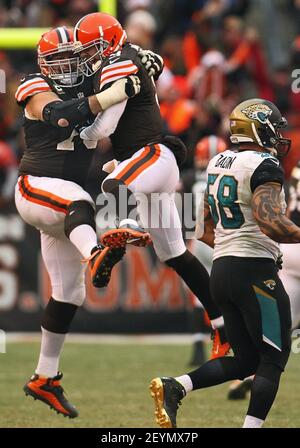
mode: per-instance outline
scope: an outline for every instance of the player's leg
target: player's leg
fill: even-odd
[[[205,348],[205,343],[208,339],[209,335],[210,323],[208,316],[199,300],[193,295],[192,308],[190,315],[190,325],[193,336],[193,347],[192,356],[189,365],[194,366],[199,366],[206,361]],[[212,259],[213,249],[207,245],[195,239],[188,241],[187,248],[197,257],[210,274],[212,265]]]
[[[142,246],[146,246],[151,242],[149,234],[140,227],[137,221],[136,211],[137,205],[135,193],[144,193],[159,192],[161,188],[157,173],[163,169],[170,169],[165,166],[167,160],[166,151],[162,149],[162,145],[150,145],[136,152],[132,157],[120,163],[114,171],[104,179],[102,186],[103,192],[111,197],[115,201],[116,207],[118,226],[116,228],[104,233],[100,240],[106,245],[119,247],[129,242],[136,245]],[[167,171],[166,177],[169,175]]]
[[[125,253],[125,247],[113,248],[107,247],[97,243],[95,216],[95,212],[93,204],[89,201],[85,200],[77,200],[71,202],[67,209],[67,213],[64,224],[64,231],[66,236],[71,242],[80,252],[83,256],[83,260],[87,262],[90,270],[92,284],[96,287],[103,287],[108,285],[114,265],[120,261]]]
[[[242,315],[249,334],[260,355],[260,361],[256,371],[251,391],[251,399],[243,427],[261,427],[267,416],[276,397],[282,372],[283,372],[289,356],[291,343],[290,337],[291,321],[289,298],[277,274],[275,263],[271,260],[244,259],[243,261],[233,261],[238,265],[237,280],[233,286],[234,299]],[[246,293],[246,297],[241,295],[241,287]]]
[[[150,233],[156,254],[160,260],[176,271],[188,287],[202,304],[207,312],[216,336],[215,340],[218,340],[218,356],[222,352],[228,352],[229,348],[224,328],[224,321],[220,311],[211,298],[209,283],[210,281],[208,272],[199,260],[187,249],[183,239],[181,224],[175,202],[173,193],[166,192],[155,198],[151,194],[139,197],[138,206],[139,215],[145,229]],[[178,169],[173,173],[173,186],[178,179]],[[172,180],[172,176],[170,174],[168,178]]]
[[[125,251],[123,249],[119,250],[112,250],[97,244],[97,237],[95,229],[95,205],[90,195],[80,186],[73,182],[67,181],[60,179],[43,177],[27,176],[20,176],[16,189],[16,205],[23,219],[30,224],[52,236],[61,238],[64,233],[79,251],[84,259],[88,262],[90,268],[92,283],[97,287],[106,286],[110,278],[111,270],[116,263],[121,259]]]
[[[66,336],[76,312],[85,299],[85,267],[81,262],[81,254],[70,242],[67,238],[58,239],[41,232],[41,242],[42,256],[51,281],[52,296],[44,310],[41,323],[42,334],[41,349],[38,364],[34,375],[24,388],[26,394],[31,395],[35,398],[43,401],[59,413],[72,418],[76,417],[78,413],[74,406],[70,404],[64,395],[59,382],[62,376],[59,372],[59,360]]]
[[[234,357],[221,357],[217,359],[213,359],[207,362],[199,368],[193,371],[175,378],[169,377],[156,378],[152,381],[150,386],[152,395],[155,401],[157,422],[161,427],[175,427],[176,423],[176,416],[179,403],[186,394],[191,391],[217,385],[237,378],[242,379],[254,373],[257,367],[259,360],[258,352],[251,339],[238,309],[231,303],[230,296],[231,287],[230,284],[230,267],[227,260],[229,257],[215,261],[213,267],[211,281],[213,297],[217,302],[224,317],[227,335],[229,341],[234,353]]]

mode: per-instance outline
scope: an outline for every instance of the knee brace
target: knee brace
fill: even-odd
[[[71,323],[78,308],[78,306],[71,304],[63,302],[56,301],[51,297],[44,311],[41,322],[41,326],[45,329],[51,332],[55,333],[64,334],[68,333]]]
[[[73,229],[81,225],[85,224],[91,226],[94,230],[96,229],[95,220],[95,212],[93,206],[88,202],[84,200],[76,201],[71,203],[68,207],[67,214],[65,219],[64,226],[65,235],[68,237]]]

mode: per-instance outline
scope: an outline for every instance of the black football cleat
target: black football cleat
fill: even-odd
[[[23,389],[26,395],[30,395],[35,399],[37,399],[43,402],[53,409],[58,413],[70,418],[74,418],[78,416],[78,412],[74,406],[70,403],[68,401],[64,395],[64,390],[60,384],[63,375],[60,371],[55,377],[51,378],[44,377],[40,377],[38,374],[34,374],[31,378],[25,385]]]
[[[155,404],[155,411],[156,421],[158,425],[162,428],[176,428],[177,426],[176,420],[178,407],[181,405],[181,400],[185,397],[186,393],[184,387],[177,381],[171,377],[159,377],[152,380],[150,384],[150,391],[151,395],[154,400]]]
[[[125,247],[120,247],[116,248],[110,247],[106,247],[100,244],[91,251],[91,256],[88,260],[90,270],[91,278],[93,286],[97,288],[101,288],[107,286],[109,282],[111,276],[111,272],[113,268],[123,257],[125,253]]]

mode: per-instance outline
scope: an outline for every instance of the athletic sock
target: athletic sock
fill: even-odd
[[[53,333],[49,331],[42,328],[42,334],[41,349],[38,364],[35,372],[39,375],[52,378],[57,375],[59,362],[59,357],[65,340],[66,334]]]
[[[119,223],[119,227],[125,227],[129,225],[130,226],[134,227],[138,227],[138,224],[136,220],[125,218],[127,219],[122,219]]]
[[[189,375],[186,374],[178,377],[175,377],[175,380],[179,382],[184,388],[186,393],[187,393],[193,390],[193,384],[191,379]]]
[[[91,254],[91,250],[97,245],[97,236],[95,230],[90,226],[86,224],[82,224],[74,228],[69,234],[69,238],[72,243],[79,251],[85,259],[89,258]]]
[[[215,329],[220,328],[224,326],[224,320],[223,316],[221,316],[217,318],[211,320],[211,325],[213,329]]]
[[[245,418],[244,425],[243,423],[243,428],[261,428],[264,422],[265,421],[258,418],[248,415]]]

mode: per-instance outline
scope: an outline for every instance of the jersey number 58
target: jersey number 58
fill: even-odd
[[[235,229],[239,228],[244,224],[245,220],[239,204],[238,203],[238,181],[232,176],[228,175],[224,175],[219,179],[219,174],[208,174],[208,181],[207,189],[208,195],[208,201],[210,208],[212,217],[216,226],[221,219],[221,224],[224,229]],[[216,184],[217,180],[219,180],[219,184],[214,194],[210,193],[210,187]]]

